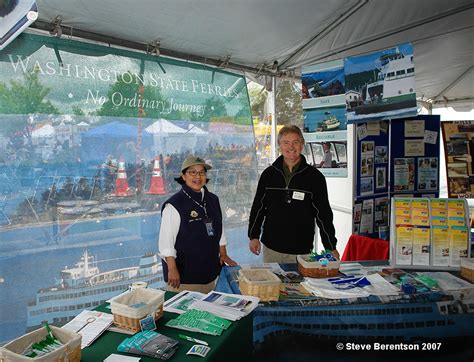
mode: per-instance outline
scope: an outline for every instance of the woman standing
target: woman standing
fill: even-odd
[[[233,266],[238,265],[227,255],[226,246],[226,240],[223,232],[222,217],[219,200],[215,194],[210,193],[205,185],[208,181],[207,172],[211,167],[201,157],[189,156],[183,162],[180,176],[174,180],[182,185],[182,189],[165,202],[162,209],[162,218],[159,239],[159,248],[162,260],[164,278],[167,283],[167,290],[174,291],[190,290],[207,293],[213,289],[222,264]]]

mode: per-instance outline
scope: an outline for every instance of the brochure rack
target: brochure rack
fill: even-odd
[[[390,252],[390,263],[392,267],[415,269],[441,270],[460,270],[461,259],[469,257],[470,251],[469,245],[470,237],[470,219],[468,205],[466,199],[441,199],[419,198],[392,198],[391,203]]]

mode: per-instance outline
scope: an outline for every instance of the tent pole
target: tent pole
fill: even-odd
[[[276,138],[277,131],[277,127],[276,106],[276,77],[272,75],[271,79],[272,85],[272,90],[270,98],[269,107],[269,113],[271,116],[271,162],[273,163],[276,159],[277,137]]]

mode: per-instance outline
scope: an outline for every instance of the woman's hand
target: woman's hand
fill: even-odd
[[[221,245],[220,248],[219,252],[220,256],[220,261],[221,265],[233,266],[237,266],[238,264],[227,255],[226,245]]]
[[[221,253],[220,257],[220,261],[221,265],[233,266],[237,266],[238,264],[226,254],[227,255],[222,255]]]
[[[179,288],[180,284],[180,275],[176,265],[176,262],[174,257],[167,257],[166,260],[168,268],[168,285],[174,288]]]

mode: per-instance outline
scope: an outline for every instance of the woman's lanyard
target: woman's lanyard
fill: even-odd
[[[206,202],[204,199],[203,204],[203,205],[198,202],[191,197],[184,189],[182,189],[183,193],[191,200],[197,205],[204,210],[205,217],[206,219],[208,218],[206,206]],[[202,192],[201,195],[202,197]]]
[[[214,231],[213,226],[212,219],[208,217],[207,212],[206,205],[206,201],[204,200],[202,205],[191,197],[184,189],[182,189],[183,193],[191,200],[197,205],[204,210],[205,217],[204,222],[208,236],[214,236]]]

